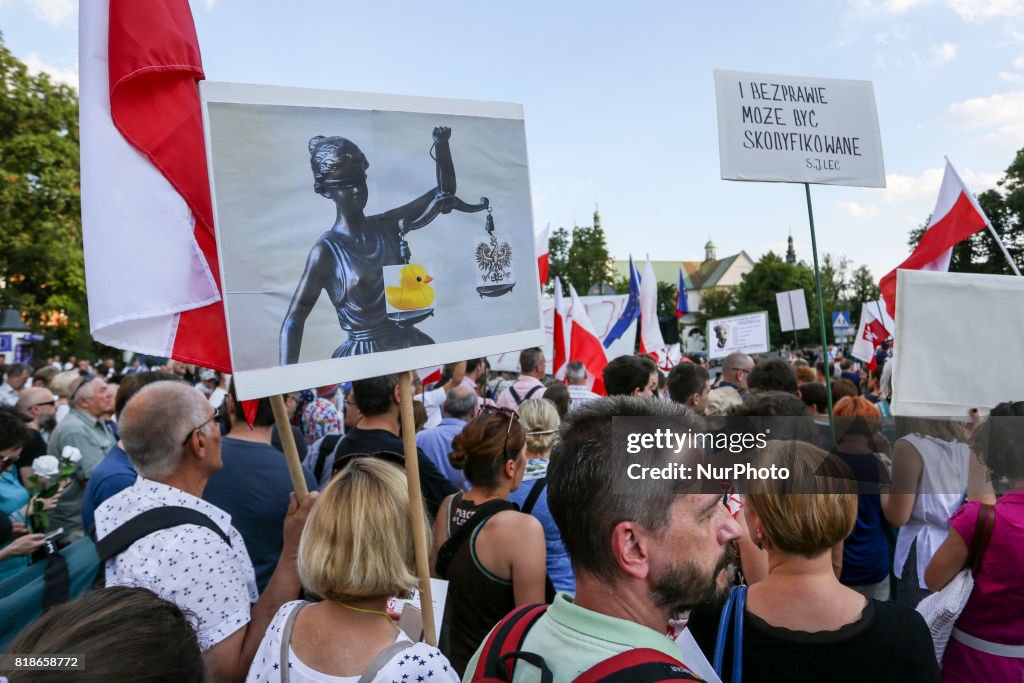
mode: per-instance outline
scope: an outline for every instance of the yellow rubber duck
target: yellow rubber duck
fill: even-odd
[[[408,264],[401,269],[399,277],[400,286],[386,286],[386,299],[392,307],[402,310],[414,310],[430,307],[434,300],[435,294],[429,284],[433,279],[422,266],[415,264]]]

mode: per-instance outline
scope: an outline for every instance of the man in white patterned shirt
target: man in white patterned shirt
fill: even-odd
[[[587,370],[583,363],[579,361],[571,361],[566,365],[565,378],[570,399],[570,411],[578,408],[593,400],[601,397],[587,388]]]
[[[257,592],[253,568],[243,541],[227,513],[200,499],[209,476],[221,466],[221,435],[216,412],[199,390],[180,382],[162,381],[146,386],[133,397],[122,412],[119,425],[122,443],[140,476],[134,485],[106,500],[95,512],[96,532],[100,539],[138,514],[155,507],[178,506],[202,512],[227,536],[229,543],[211,529],[195,524],[186,524],[150,533],[106,564],[106,585],[143,586],[196,615],[200,642],[212,682],[243,681],[269,623],[281,605],[299,596],[300,586],[296,560],[301,531],[316,494],[309,494],[300,506],[293,503],[284,524],[284,546],[276,569],[262,596]]]

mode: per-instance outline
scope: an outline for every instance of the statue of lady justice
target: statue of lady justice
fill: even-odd
[[[433,148],[438,186],[403,206],[368,217],[364,213],[368,197],[366,174],[369,163],[356,145],[345,138],[316,136],[309,143],[315,192],[334,201],[338,216],[332,228],[321,235],[312,248],[283,322],[280,335],[280,365],[293,364],[298,361],[305,320],[324,289],[337,311],[339,323],[348,337],[331,355],[336,358],[405,348],[435,343],[430,337],[410,324],[404,324],[387,316],[383,266],[408,264],[409,250],[404,234],[430,223],[439,214],[454,210],[472,212],[489,208],[486,197],[477,205],[467,204],[455,196],[456,179],[449,144],[451,132],[446,126],[433,129]]]

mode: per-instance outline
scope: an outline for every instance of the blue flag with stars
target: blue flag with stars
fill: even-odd
[[[630,289],[626,307],[605,338],[603,344],[605,348],[609,348],[612,343],[619,339],[640,316],[639,294],[640,290],[640,277],[630,256],[629,260],[630,278]]]

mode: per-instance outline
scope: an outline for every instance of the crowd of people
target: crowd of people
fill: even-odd
[[[38,368],[16,363],[3,368],[0,401],[0,603],[25,583],[18,577],[83,542],[105,547],[143,522],[150,525],[102,563],[97,587],[49,609],[0,648],[23,657],[74,653],[86,659],[85,671],[0,670],[11,681],[203,681],[428,683],[455,680],[569,681],[619,675],[622,680],[1024,681],[1024,432],[1024,402],[1009,402],[957,419],[890,418],[891,360],[884,346],[871,370],[826,349],[758,358],[736,352],[723,359],[718,378],[704,358],[684,359],[665,374],[649,355],[620,355],[603,369],[603,397],[582,362],[570,362],[553,378],[541,348],[522,350],[518,374],[492,371],[483,357],[450,364],[436,383],[416,382],[416,457],[426,525],[412,529],[397,375],[387,375],[287,394],[285,402],[309,495],[296,498],[269,399],[260,399],[247,414],[228,376],[178,363],[136,361],[119,370],[113,360],[53,359]],[[742,457],[789,472],[784,481],[722,479],[698,484],[665,478],[636,482],[627,473],[637,457],[621,447],[621,426],[654,420],[680,434],[719,430],[758,432],[768,440]],[[448,582],[436,648],[399,628],[393,602],[418,586],[414,548],[418,533],[428,538],[430,573]],[[941,658],[917,606],[973,565],[973,588]],[[644,467],[738,461],[724,450],[656,448],[644,452]]]

